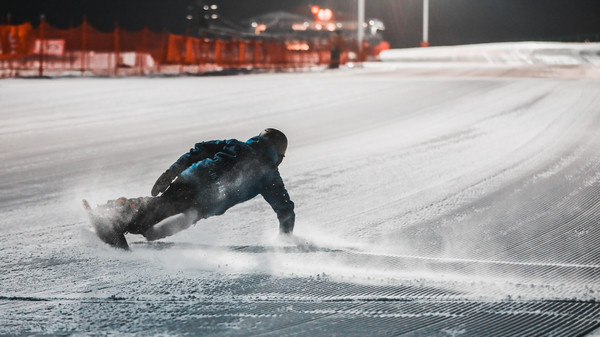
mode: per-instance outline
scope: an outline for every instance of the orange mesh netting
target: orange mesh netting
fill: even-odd
[[[80,26],[67,29],[58,29],[49,25],[43,19],[36,29],[28,23],[17,25],[0,25],[0,76],[43,75],[50,73],[60,74],[70,71],[95,74],[114,75],[142,74],[153,72],[182,72],[229,68],[267,68],[290,69],[326,65],[330,62],[330,52],[335,43],[326,39],[289,40],[283,41],[259,36],[251,38],[207,36],[197,37],[154,32],[147,29],[136,31],[127,31],[116,26],[112,32],[102,32],[95,29],[84,20]],[[353,49],[357,49],[357,43],[345,41],[340,59],[341,63],[345,63]],[[371,56],[375,56],[384,49],[390,48],[388,44],[384,43],[377,46],[366,46],[365,53]]]

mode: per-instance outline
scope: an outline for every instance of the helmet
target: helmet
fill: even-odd
[[[284,158],[288,142],[286,136],[280,131],[276,129],[271,128],[267,128],[260,133],[259,136],[265,138],[275,146],[279,158],[277,164],[278,166]]]

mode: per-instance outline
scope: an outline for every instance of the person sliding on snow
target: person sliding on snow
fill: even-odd
[[[152,196],[133,199],[122,198],[109,203],[108,208],[117,209],[117,217],[111,220],[114,225],[109,229],[97,233],[102,240],[112,246],[124,249],[129,249],[124,233],[140,234],[150,241],[159,239],[175,234],[201,219],[216,215],[220,215],[233,206],[251,199],[260,193],[278,215],[280,233],[288,234],[292,233],[295,221],[294,204],[291,200],[277,168],[284,158],[287,147],[287,138],[283,133],[275,129],[269,128],[245,142],[233,139],[221,141],[209,141],[198,143],[187,153],[183,155],[158,178],[151,191]],[[168,223],[155,226],[162,220],[184,212],[193,221]]]

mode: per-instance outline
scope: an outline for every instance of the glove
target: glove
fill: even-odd
[[[287,220],[280,222],[279,230],[279,234],[292,235],[293,233],[294,224],[294,220],[292,219],[287,219]]]
[[[174,178],[169,170],[167,170],[158,178],[151,191],[151,195],[154,197],[161,193],[165,192],[173,180]]]

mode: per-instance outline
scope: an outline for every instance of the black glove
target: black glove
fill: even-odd
[[[151,195],[156,197],[159,193],[163,193],[169,186],[173,180],[174,178],[172,174],[169,170],[167,170],[158,178],[151,191]]]
[[[287,220],[280,222],[279,231],[280,234],[287,234],[291,235],[293,233],[294,223],[294,219],[292,218],[288,218]]]

